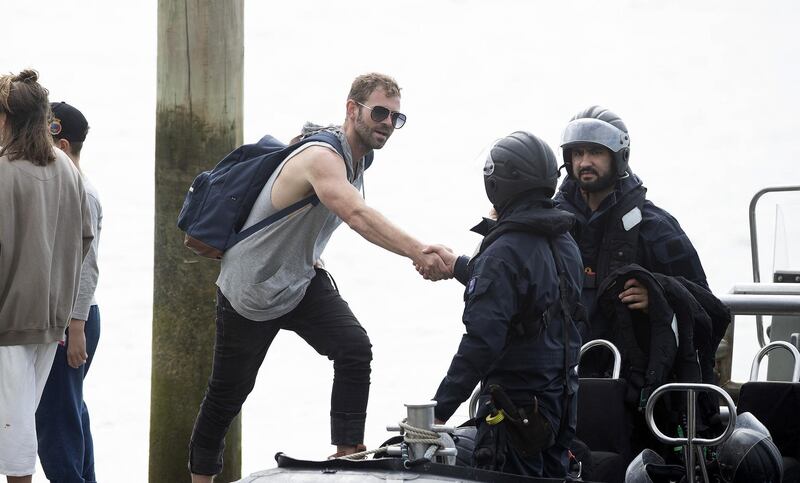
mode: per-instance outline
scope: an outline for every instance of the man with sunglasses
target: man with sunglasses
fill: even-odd
[[[346,118],[342,126],[323,128],[309,124],[304,127],[303,137],[323,129],[331,131],[342,144],[343,158],[330,143],[311,141],[299,147],[276,169],[253,206],[244,228],[315,194],[321,203],[307,205],[230,248],[222,258],[217,297],[217,334],[212,372],[190,441],[190,467],[193,482],[207,482],[222,470],[223,440],[229,426],[252,389],[260,366],[272,341],[281,328],[298,334],[318,352],[334,362],[334,378],[331,399],[331,441],[337,448],[336,456],[351,454],[362,449],[370,377],[371,345],[367,334],[340,295],[332,277],[321,266],[319,259],[330,236],[342,221],[369,241],[389,251],[407,257],[430,273],[432,278],[450,278],[448,269],[437,253],[423,253],[425,245],[406,233],[365,203],[360,191],[363,184],[363,174],[372,151],[383,147],[395,130],[404,126],[407,117],[400,112],[400,90],[395,80],[382,74],[372,73],[357,77],[353,82],[346,104]]]

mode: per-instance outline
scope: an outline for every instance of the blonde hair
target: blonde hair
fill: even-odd
[[[378,88],[383,89],[385,93],[388,97],[400,97],[400,88],[397,83],[392,77],[378,73],[368,73],[359,76],[353,81],[348,98],[360,103],[364,103],[371,94]]]
[[[0,113],[6,114],[6,137],[0,156],[7,155],[10,160],[25,159],[37,165],[44,166],[55,160],[49,128],[51,113],[48,97],[48,91],[38,83],[38,72],[31,69],[22,70],[18,75],[9,74],[0,76]]]

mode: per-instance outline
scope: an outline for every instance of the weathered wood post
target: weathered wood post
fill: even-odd
[[[149,474],[150,483],[189,481],[187,444],[210,372],[215,329],[214,318],[215,279],[219,269],[218,262],[199,258],[183,246],[183,235],[176,227],[176,220],[187,190],[196,174],[211,167],[226,154],[242,142],[243,96],[243,0],[158,0],[157,114],[156,119],[154,283]],[[238,417],[227,436],[224,473],[215,481],[227,482],[241,478],[241,425]]]

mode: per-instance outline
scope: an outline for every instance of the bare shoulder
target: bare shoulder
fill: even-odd
[[[304,156],[311,159],[318,160],[326,160],[331,161],[335,160],[341,163],[343,158],[336,152],[334,148],[326,145],[314,144],[301,151],[297,156]]]
[[[308,171],[313,177],[328,176],[346,176],[346,168],[342,158],[333,149],[323,146],[315,145],[309,147],[298,155],[298,160]]]

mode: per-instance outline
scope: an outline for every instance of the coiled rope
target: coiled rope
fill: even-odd
[[[445,447],[439,434],[433,431],[412,426],[404,421],[397,423],[404,432],[404,442],[408,444],[423,444],[436,445],[441,448]],[[371,454],[377,454],[386,452],[389,447],[397,446],[401,443],[384,446],[374,449],[351,454],[336,458],[335,459],[355,460],[362,459]]]

